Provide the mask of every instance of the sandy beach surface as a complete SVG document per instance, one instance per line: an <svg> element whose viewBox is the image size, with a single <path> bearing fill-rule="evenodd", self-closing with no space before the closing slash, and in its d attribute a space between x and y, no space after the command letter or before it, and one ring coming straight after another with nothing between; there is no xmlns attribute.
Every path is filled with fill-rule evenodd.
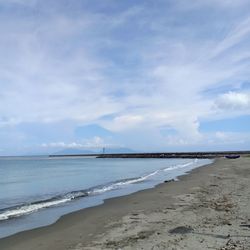
<svg viewBox="0 0 250 250"><path fill-rule="evenodd" d="M169 249L173 250L182 249L198 250L207 249L218 249L222 250L235 249L250 250L250 157L241 157L240 159L230 160L222 158L218 159L211 165L193 170L190 174L180 177L178 181L163 183L155 188L141 191L134 194L108 200L102 205L80 211L64 216L53 225L20 233L0 240L0 250L7 250L40 250L44 249L57 250L77 250L86 249L90 250L101 249Z"/></svg>

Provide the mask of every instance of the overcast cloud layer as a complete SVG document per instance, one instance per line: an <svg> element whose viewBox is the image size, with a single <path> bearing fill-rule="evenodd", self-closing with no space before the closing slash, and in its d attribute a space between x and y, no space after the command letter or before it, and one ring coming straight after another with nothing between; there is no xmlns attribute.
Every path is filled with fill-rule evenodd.
<svg viewBox="0 0 250 250"><path fill-rule="evenodd" d="M116 147L127 147L147 151L246 149L250 147L250 1L212 0L202 0L186 1L182 0L126 1L109 0L105 1L85 0L74 1L22 0L0 0L0 155L45 152L52 152L61 148L96 148L105 146Z"/></svg>

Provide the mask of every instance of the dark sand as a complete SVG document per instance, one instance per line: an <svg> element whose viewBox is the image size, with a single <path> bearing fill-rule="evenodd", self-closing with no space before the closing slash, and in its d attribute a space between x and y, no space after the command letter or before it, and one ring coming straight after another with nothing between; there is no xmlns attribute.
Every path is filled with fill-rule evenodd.
<svg viewBox="0 0 250 250"><path fill-rule="evenodd" d="M127 196L106 200L103 205L87 209L64 216L53 225L17 234L0 240L0 250L14 249L19 250L39 250L43 249L58 250L68 249L75 250L87 249L91 250L98 249L186 249L194 250L207 249L241 249L250 250L250 157L243 157L235 160L218 159L214 164L193 170L191 174L180 177L180 181L161 184L155 188L142 191Z"/></svg>

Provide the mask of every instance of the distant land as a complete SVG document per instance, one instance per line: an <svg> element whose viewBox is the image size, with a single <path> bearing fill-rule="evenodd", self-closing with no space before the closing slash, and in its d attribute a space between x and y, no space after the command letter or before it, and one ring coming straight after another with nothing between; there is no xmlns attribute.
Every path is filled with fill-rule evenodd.
<svg viewBox="0 0 250 250"><path fill-rule="evenodd" d="M76 154L92 154L96 153L96 152L89 150L76 149L72 148L66 148L68 149L63 149L58 151L53 154L57 155L61 155Z"/></svg>

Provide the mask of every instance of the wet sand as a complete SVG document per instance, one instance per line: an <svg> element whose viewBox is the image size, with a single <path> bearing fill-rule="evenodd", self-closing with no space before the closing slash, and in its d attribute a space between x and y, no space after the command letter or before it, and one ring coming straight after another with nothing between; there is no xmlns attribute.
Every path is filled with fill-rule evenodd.
<svg viewBox="0 0 250 250"><path fill-rule="evenodd" d="M103 205L83 210L64 216L54 224L49 226L20 233L0 240L0 250L7 250L42 250L47 249L60 250L65 249L76 250L87 249L91 250L98 249L191 249L219 249L223 250L236 249L250 249L250 157L241 157L240 159L230 160L221 158L211 165L193 170L190 174L180 177L180 181L164 183L155 188L141 191L131 195L106 200Z"/></svg>

